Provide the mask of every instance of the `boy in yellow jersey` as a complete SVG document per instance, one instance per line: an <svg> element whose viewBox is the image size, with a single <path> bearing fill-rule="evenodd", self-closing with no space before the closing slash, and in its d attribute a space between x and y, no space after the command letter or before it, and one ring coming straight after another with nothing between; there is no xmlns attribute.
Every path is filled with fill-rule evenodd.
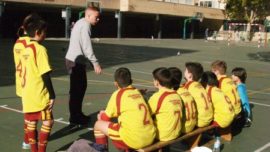
<svg viewBox="0 0 270 152"><path fill-rule="evenodd" d="M20 54L20 58L22 66L22 75L21 80L23 109L25 120L27 120L27 132L29 143L31 146L31 152L46 152L46 147L53 122L52 108L54 103L55 97L54 89L53 88L50 77L51 68L49 64L46 48L38 43L45 39L46 35L47 24L42 20L36 20L26 26L25 29L30 38L30 42ZM42 123L41 129L38 136L38 145L36 140L37 138L37 123L41 119Z"/></svg>
<svg viewBox="0 0 270 152"><path fill-rule="evenodd" d="M184 108L183 117L182 124L183 122L181 132L184 133L188 133L192 131L195 127L197 122L197 110L195 104L194 98L191 95L186 88L180 86L182 78L182 73L180 69L176 67L171 67L167 69L169 69L173 76L173 80L172 80L174 91L175 89L180 96L183 102Z"/></svg>
<svg viewBox="0 0 270 152"><path fill-rule="evenodd" d="M18 30L17 34L19 37L14 45L13 50L14 59L15 67L15 78L16 92L17 96L21 97L21 92L22 88L20 82L20 80L22 76L22 65L20 59L20 54L25 47L27 46L30 41L30 38L25 31L24 28L25 27L33 21L35 20L39 20L41 18L37 15L35 14L31 14L27 16L26 16L21 27ZM28 144L27 129L27 123L28 122L24 121L24 141L22 144L22 149L30 149L30 145Z"/></svg>
<svg viewBox="0 0 270 152"><path fill-rule="evenodd" d="M158 92L154 93L150 98L148 102L148 103L150 107L151 113L154 117L154 122L157 128L157 135L156 139L160 141L167 141L172 140L176 138L180 135L181 127L182 127L181 123L182 119L182 102L180 96L171 88L173 87L172 82L172 75L168 69L166 68L161 67L154 70L152 74L153 74L154 80L154 85L157 89L158 87Z"/></svg>
<svg viewBox="0 0 270 152"><path fill-rule="evenodd" d="M108 147L107 136L111 139L116 148L120 150L137 149L150 145L154 141L156 134L156 130L147 105L144 99L139 90L132 86L131 72L126 68L120 68L115 71L114 77L115 81L115 85L117 89L112 95L105 110L106 111L101 111L98 115L98 119L94 127L94 133L96 140L96 144L93 145L97 150L102 151L106 151ZM112 118L118 118L118 123L114 123L109 120Z"/></svg>
<svg viewBox="0 0 270 152"><path fill-rule="evenodd" d="M236 118L240 113L241 111L241 103L240 98L237 92L237 88L233 81L230 77L226 76L227 65L226 62L218 60L215 60L211 65L212 72L217 76L219 82L219 86L218 86L225 94L225 95L229 97L230 101L231 101L234 108Z"/></svg>
<svg viewBox="0 0 270 152"><path fill-rule="evenodd" d="M186 66L184 77L185 75L186 82L184 86L187 89L194 99L196 104L198 116L197 119L197 126L199 127L203 127L207 126L212 122L213 118L213 109L211 101L210 101L206 91L200 83L198 82L203 72L203 68L201 64L200 63L192 62L188 62L184 65Z"/></svg>
<svg viewBox="0 0 270 152"><path fill-rule="evenodd" d="M214 124L220 126L218 127L224 128L228 127L232 122L234 118L234 110L232 104L228 98L218 87L218 82L217 78L215 74L209 71L205 72L204 72L201 79L201 82L204 87L208 93L209 96L213 104L214 110Z"/></svg>

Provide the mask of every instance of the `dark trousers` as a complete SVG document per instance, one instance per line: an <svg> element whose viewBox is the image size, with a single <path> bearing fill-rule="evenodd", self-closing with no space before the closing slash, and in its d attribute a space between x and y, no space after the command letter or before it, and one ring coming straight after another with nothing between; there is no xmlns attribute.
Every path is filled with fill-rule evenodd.
<svg viewBox="0 0 270 152"><path fill-rule="evenodd" d="M86 89L87 89L87 81L86 70L86 66L82 64L77 64L76 62L76 64L72 69L72 71L70 75L70 89L69 93L70 93L69 105L70 115L70 119L75 119L83 115L82 110L82 104Z"/></svg>

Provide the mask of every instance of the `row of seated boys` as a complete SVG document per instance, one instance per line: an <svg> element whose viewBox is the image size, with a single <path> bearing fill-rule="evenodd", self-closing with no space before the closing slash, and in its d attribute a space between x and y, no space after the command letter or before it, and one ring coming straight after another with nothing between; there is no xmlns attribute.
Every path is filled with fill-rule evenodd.
<svg viewBox="0 0 270 152"><path fill-rule="evenodd" d="M94 133L96 141L93 145L98 151L108 151L108 136L112 141L113 145L118 149L126 151L130 149L139 149L150 145L156 141L167 141L172 140L182 135L190 132L197 128L213 125L217 127L220 134L229 129L230 131L232 122L237 120L241 113L245 112L247 125L250 124L250 110L248 102L242 104L235 83L244 86L245 79L242 78L244 74L246 78L246 71L242 68L235 68L232 72L233 74L232 79L225 75L227 67L225 61L216 61L211 64L212 72L208 71L204 72L201 64L194 62L186 62L184 76L186 82L181 86L182 73L181 70L175 67L166 68L162 67L156 69L152 72L154 80L153 82L158 91L152 94L147 103L143 96L146 92L132 87L132 80L130 71L126 68L120 68L115 71L114 77L117 90L112 94L105 110L98 114L98 119L94 127ZM111 121L111 118L117 118L117 123Z"/></svg>

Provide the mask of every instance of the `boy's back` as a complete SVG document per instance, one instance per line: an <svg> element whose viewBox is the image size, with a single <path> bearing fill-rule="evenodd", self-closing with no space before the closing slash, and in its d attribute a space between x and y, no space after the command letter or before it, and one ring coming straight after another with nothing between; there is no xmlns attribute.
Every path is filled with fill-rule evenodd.
<svg viewBox="0 0 270 152"><path fill-rule="evenodd" d="M230 101L231 101L234 108L235 114L236 117L241 111L241 105L240 98L238 94L236 89L236 85L234 84L233 80L225 75L220 75L222 76L218 76L219 83L219 87L225 94L225 95L229 97Z"/></svg>
<svg viewBox="0 0 270 152"><path fill-rule="evenodd" d="M177 92L180 96L183 101L185 109L185 116L183 120L183 127L181 131L181 132L186 133L191 132L194 128L196 126L197 120L197 111L194 99L191 95L186 88L182 87L178 89Z"/></svg>
<svg viewBox="0 0 270 152"><path fill-rule="evenodd" d="M48 91L46 87L44 87L44 83L41 76L46 73L52 70L49 64L46 48L41 45L37 42L35 41L31 41L28 46L23 51L20 56L20 59L22 63L22 71L21 84L23 89L22 91L23 111L28 113L31 112L35 112L43 110L48 105L49 101L49 95Z"/></svg>
<svg viewBox="0 0 270 152"><path fill-rule="evenodd" d="M120 89L116 90L112 95L106 108L105 112L110 118L114 117L118 117L118 122L120 125L119 133L122 140L130 147L136 149L144 147L152 143L155 137L156 132L148 107L139 91L131 86L126 87L128 88Z"/></svg>
<svg viewBox="0 0 270 152"><path fill-rule="evenodd" d="M154 120L157 127L158 131L157 139L161 141L166 141L171 140L177 138L180 134L181 127L182 109L182 102L180 97L174 90L168 89L159 89L159 91L152 95L148 103L150 107L153 116L154 114L155 116L155 120Z"/></svg>
<svg viewBox="0 0 270 152"><path fill-rule="evenodd" d="M208 93L209 97L210 97L213 104L214 110L214 121L218 123L221 128L225 128L229 126L232 122L234 118L234 110L232 105L229 99L226 98L228 98L219 88L215 87L207 87L206 89Z"/></svg>
<svg viewBox="0 0 270 152"><path fill-rule="evenodd" d="M14 61L15 65L16 72L15 75L16 90L16 94L21 97L21 89L22 89L21 85L22 69L22 65L20 59L20 55L23 50L27 45L29 43L30 39L28 36L21 36L23 37L19 37L19 38L16 42L13 48Z"/></svg>
<svg viewBox="0 0 270 152"><path fill-rule="evenodd" d="M199 127L204 127L208 125L212 122L213 118L213 109L211 101L210 101L206 91L200 83L195 81L189 81L191 82L187 82L184 87L186 88L193 97L195 101L197 109L198 114L197 125Z"/></svg>

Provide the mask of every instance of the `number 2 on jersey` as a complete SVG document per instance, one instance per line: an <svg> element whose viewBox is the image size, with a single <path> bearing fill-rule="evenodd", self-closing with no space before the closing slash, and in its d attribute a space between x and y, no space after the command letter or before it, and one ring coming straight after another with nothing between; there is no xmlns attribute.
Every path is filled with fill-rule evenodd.
<svg viewBox="0 0 270 152"><path fill-rule="evenodd" d="M146 108L145 104L141 103L140 105L139 103L139 110L143 110L144 112L144 117L143 124L146 125L151 123L149 122L151 121L147 120L147 113L148 115L147 110L147 106Z"/></svg>

